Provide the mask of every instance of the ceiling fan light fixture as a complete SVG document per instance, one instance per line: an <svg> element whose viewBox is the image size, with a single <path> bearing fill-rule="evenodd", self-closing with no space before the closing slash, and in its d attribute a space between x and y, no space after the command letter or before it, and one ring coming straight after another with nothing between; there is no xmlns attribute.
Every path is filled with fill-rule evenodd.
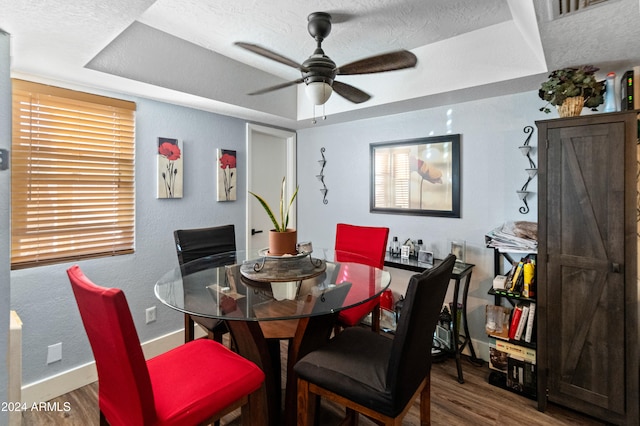
<svg viewBox="0 0 640 426"><path fill-rule="evenodd" d="M306 85L305 89L307 97L309 98L314 105L322 105L327 102L331 95L333 91L332 86L326 82L320 81L314 81L316 82L311 82Z"/></svg>
<svg viewBox="0 0 640 426"><path fill-rule="evenodd" d="M368 101L372 96L347 83L336 81L336 77L342 75L353 75L379 73L415 67L417 63L417 57L412 53L406 50L399 50L362 59L337 67L335 62L325 54L322 48L322 42L329 34L331 30L331 15L325 12L314 12L308 16L308 32L316 41L317 45L314 53L301 64L263 47L251 43L235 42L236 45L267 58L299 70L301 74L301 78L250 93L252 95L262 94L304 82L307 96L315 106L324 105L330 97L334 90L341 97L353 103L357 104Z"/></svg>

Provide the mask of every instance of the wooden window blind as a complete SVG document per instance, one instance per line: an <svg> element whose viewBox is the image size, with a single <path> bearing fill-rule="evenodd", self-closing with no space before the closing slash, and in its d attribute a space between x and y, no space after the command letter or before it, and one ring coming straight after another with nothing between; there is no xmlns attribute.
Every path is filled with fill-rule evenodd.
<svg viewBox="0 0 640 426"><path fill-rule="evenodd" d="M11 179L11 267L16 269L77 260L84 258L132 253L134 248L134 127L135 103L13 79Z"/></svg>

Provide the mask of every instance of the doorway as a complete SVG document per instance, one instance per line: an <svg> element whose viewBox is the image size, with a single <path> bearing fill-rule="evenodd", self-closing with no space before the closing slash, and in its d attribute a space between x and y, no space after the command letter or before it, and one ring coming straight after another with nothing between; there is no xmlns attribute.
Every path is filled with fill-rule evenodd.
<svg viewBox="0 0 640 426"><path fill-rule="evenodd" d="M247 124L247 189L263 197L277 216L279 209L280 185L283 177L286 177L286 188L285 199L289 200L294 191L297 184L296 169L296 132L282 130L254 124ZM259 202L252 196L247 195L246 250L255 250L268 247L268 231L273 229L273 224ZM296 202L290 212L289 227L296 228Z"/></svg>

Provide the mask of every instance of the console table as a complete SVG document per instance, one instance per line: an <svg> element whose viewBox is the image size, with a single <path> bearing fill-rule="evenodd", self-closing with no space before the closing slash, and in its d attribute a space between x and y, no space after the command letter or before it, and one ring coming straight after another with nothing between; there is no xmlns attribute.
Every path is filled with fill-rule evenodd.
<svg viewBox="0 0 640 426"><path fill-rule="evenodd" d="M451 311L453 326L453 353L455 356L458 378L458 383L464 383L461 361L461 354L465 347L469 347L472 363L480 365L482 362L476 355L471 339L467 321L467 299L472 272L474 264L465 263L457 261L452 271L451 278L455 283L453 301ZM434 265L428 265L413 258L407 258L393 257L387 252L384 262L384 266L420 273L437 265L443 261L440 259L434 259ZM460 335L460 324L458 324L458 302L462 307L461 321L464 328L464 335ZM462 298L460 301L460 292L462 286Z"/></svg>

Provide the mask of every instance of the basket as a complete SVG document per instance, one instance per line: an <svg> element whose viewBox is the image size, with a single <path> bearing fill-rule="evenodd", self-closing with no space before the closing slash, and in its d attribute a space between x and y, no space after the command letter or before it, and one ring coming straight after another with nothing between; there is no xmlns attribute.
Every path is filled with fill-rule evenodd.
<svg viewBox="0 0 640 426"><path fill-rule="evenodd" d="M557 107L558 111L560 117L572 117L580 115L584 106L584 97L580 96L566 98L562 104Z"/></svg>

